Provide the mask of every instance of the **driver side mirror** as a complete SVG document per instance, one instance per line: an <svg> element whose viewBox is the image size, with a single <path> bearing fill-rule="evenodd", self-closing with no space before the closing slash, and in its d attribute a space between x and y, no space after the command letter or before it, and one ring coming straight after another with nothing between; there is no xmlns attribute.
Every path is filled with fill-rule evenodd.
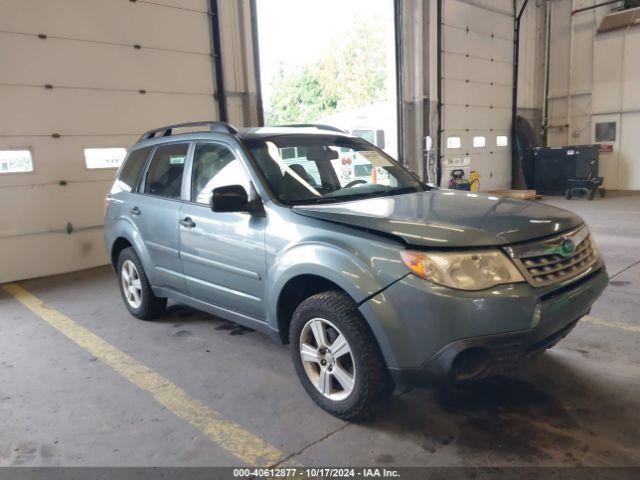
<svg viewBox="0 0 640 480"><path fill-rule="evenodd" d="M213 212L250 212L250 205L247 192L241 185L228 185L214 188L211 194L210 201L210 207Z"/></svg>

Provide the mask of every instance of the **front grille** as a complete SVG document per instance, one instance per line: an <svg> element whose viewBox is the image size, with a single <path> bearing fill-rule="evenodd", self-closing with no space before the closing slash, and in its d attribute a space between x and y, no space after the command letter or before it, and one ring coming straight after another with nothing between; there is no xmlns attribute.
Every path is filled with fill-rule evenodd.
<svg viewBox="0 0 640 480"><path fill-rule="evenodd" d="M597 253L595 245L586 227L582 227L577 230L542 241L507 248L508 252L529 283L537 287L551 285L569 280L586 271L597 262Z"/></svg>
<svg viewBox="0 0 640 480"><path fill-rule="evenodd" d="M530 275L535 285L545 285L563 280L571 277L584 270L595 262L595 251L592 245L591 236L589 236L575 249L574 254L566 258L558 254L552 255L545 255L527 258L522 260Z"/></svg>

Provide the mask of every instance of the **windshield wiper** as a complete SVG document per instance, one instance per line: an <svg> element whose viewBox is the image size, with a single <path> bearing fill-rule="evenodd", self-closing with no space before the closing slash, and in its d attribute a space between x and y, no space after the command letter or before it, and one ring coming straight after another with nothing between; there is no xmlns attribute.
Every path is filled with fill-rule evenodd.
<svg viewBox="0 0 640 480"><path fill-rule="evenodd" d="M413 187L402 187L400 188L390 188L388 189L383 193L387 196L398 195L410 193L415 193L420 191L424 191L424 189L423 188Z"/></svg>
<svg viewBox="0 0 640 480"><path fill-rule="evenodd" d="M384 194L384 191L377 191L373 192L361 193L359 194L355 193L347 195L341 195L325 197L319 198L312 202L316 204L331 203L344 202L357 200L380 196L382 194Z"/></svg>

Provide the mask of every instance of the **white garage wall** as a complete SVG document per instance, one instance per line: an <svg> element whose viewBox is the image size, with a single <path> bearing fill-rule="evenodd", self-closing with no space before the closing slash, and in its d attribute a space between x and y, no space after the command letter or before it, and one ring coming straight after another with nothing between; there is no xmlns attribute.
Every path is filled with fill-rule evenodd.
<svg viewBox="0 0 640 480"><path fill-rule="evenodd" d="M103 199L115 174L115 170L86 170L82 150L88 147L130 147L145 130L170 123L217 118L207 0L159 0L155 2L120 0L0 0L0 110L0 148L28 148L32 152L35 172L0 176L0 282L76 270L107 263L102 237ZM232 101L252 89L249 81L237 74L235 62L245 57L234 52L237 45L228 36L245 31L237 26L239 7L245 10L247 2L224 0L219 9L232 17L223 22L223 46L229 70L224 76L230 93L230 116L243 123ZM68 223L73 226L73 234L66 233Z"/></svg>
<svg viewBox="0 0 640 480"><path fill-rule="evenodd" d="M594 4L593 0L556 0L551 3L551 19L549 83L549 120L551 127L548 134L548 145L565 145L590 143L591 94L593 82L593 49L595 32L600 17L604 10L593 10L578 14L573 17L573 28L571 22L571 10ZM573 60L569 53L573 50ZM570 37L573 30L573 41ZM569 111L569 98L571 98Z"/></svg>
<svg viewBox="0 0 640 480"><path fill-rule="evenodd" d="M610 153L600 153L600 174L605 177L605 188L640 190L640 158L637 154L638 148L638 118L640 110L640 95L637 87L640 74L640 25L602 33L596 32L604 16L615 6L606 6L576 14L572 23L571 10L594 5L598 0L553 0L552 5L549 99L550 127L548 137L548 145L563 145L595 143L595 122L617 122L616 141L607 142L614 150Z"/></svg>
<svg viewBox="0 0 640 480"><path fill-rule="evenodd" d="M599 122L616 122L616 141L601 142L612 145L612 153L601 153L599 173L605 177L605 187L612 189L633 190L640 190L640 105L640 94L637 87L640 82L640 26L627 30L615 31L599 34L595 37L593 70L594 76L591 109L591 140L595 141L595 124Z"/></svg>

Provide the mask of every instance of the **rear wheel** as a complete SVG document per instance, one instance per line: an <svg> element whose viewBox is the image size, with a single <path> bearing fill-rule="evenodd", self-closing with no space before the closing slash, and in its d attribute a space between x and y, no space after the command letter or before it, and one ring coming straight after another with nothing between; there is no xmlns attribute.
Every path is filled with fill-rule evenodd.
<svg viewBox="0 0 640 480"><path fill-rule="evenodd" d="M567 200L570 200L572 198L571 189L567 189L565 192L565 196Z"/></svg>
<svg viewBox="0 0 640 480"><path fill-rule="evenodd" d="M291 351L298 376L309 396L324 410L344 420L355 420L372 413L381 400L392 392L394 387L378 345L352 299L338 290L315 294L300 304L293 315L290 332Z"/></svg>
<svg viewBox="0 0 640 480"><path fill-rule="evenodd" d="M140 319L147 320L151 320L156 318L164 312L167 302L167 298L160 298L155 296L148 281L141 262L133 248L130 247L123 250L119 256L117 269L120 281L120 291L124 304L132 315Z"/></svg>

